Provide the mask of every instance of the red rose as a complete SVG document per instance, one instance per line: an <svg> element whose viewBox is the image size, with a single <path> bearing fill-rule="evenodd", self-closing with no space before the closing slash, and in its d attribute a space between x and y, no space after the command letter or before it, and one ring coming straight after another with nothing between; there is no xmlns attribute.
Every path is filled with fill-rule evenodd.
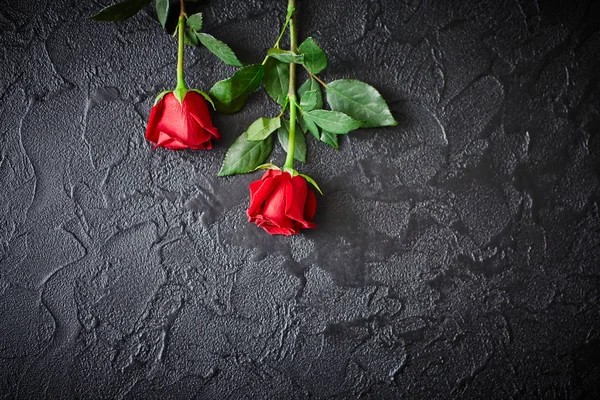
<svg viewBox="0 0 600 400"><path fill-rule="evenodd" d="M193 91L187 91L181 104L172 92L167 94L152 108L146 132L146 139L156 144L153 148L162 147L174 150L185 149L208 149L212 147L211 138L221 139L218 129L213 126L205 99L200 94Z"/></svg>
<svg viewBox="0 0 600 400"><path fill-rule="evenodd" d="M293 176L287 172L269 169L261 179L250 184L250 204L247 214L250 222L254 222L271 234L280 234L288 236L299 233L301 228L315 228L315 224L311 222L316 211L316 197L312 190L308 189L306 180L300 176Z"/></svg>

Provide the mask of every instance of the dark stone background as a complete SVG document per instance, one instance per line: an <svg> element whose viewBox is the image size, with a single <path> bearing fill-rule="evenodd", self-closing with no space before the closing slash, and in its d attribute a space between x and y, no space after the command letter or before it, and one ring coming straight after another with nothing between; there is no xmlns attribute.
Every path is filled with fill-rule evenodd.
<svg viewBox="0 0 600 400"><path fill-rule="evenodd" d="M597 399L600 394L600 184L600 22L598 1L299 1L301 38L312 35L329 54L330 67L321 76L326 80L355 76L381 89L399 122L398 127L360 131L342 140L340 152L310 140L308 165L298 167L320 183L326 195L318 198L317 229L290 238L272 237L245 221L249 183L260 175L216 178L227 146L257 117L279 112L263 91L254 95L241 113L213 118L225 137L213 151L152 151L143 134L154 95L175 84L175 41L161 31L151 8L125 23L95 23L86 17L110 1L4 1L0 3L0 387L1 398L278 399L325 398L489 399ZM245 63L258 62L275 39L285 12L285 1L210 1L195 5L205 13L205 29L230 44ZM188 83L205 90L234 71L203 49L186 50ZM279 148L273 158L281 164L285 156Z"/></svg>

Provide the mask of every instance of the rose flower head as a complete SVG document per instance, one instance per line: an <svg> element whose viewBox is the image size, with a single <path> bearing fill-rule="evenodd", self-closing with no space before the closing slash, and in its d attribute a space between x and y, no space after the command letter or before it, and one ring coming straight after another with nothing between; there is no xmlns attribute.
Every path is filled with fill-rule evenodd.
<svg viewBox="0 0 600 400"><path fill-rule="evenodd" d="M153 148L161 147L174 150L187 149L212 149L211 139L221 139L218 129L213 126L206 100L197 90L176 89L159 95L156 102L151 111L146 132L146 139L155 144Z"/></svg>
<svg viewBox="0 0 600 400"><path fill-rule="evenodd" d="M288 236L299 233L301 228L315 228L315 224L311 222L316 211L316 197L312 190L308 188L307 181L303 176L276 169L268 169L261 179L250 184L250 205L247 211L249 222L253 222L270 234L279 234Z"/></svg>

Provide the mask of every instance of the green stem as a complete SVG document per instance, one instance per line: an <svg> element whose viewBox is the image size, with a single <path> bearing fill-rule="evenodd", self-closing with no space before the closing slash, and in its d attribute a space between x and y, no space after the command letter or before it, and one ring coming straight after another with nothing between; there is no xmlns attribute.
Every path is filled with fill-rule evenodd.
<svg viewBox="0 0 600 400"><path fill-rule="evenodd" d="M178 49L177 72L177 84L176 89L188 89L184 79L184 42L185 24L186 18L184 4L184 0L180 0L181 11L180 12L178 24Z"/></svg>
<svg viewBox="0 0 600 400"><path fill-rule="evenodd" d="M288 7L284 24L281 30L277 40L274 46L274 47L279 48L279 45L282 38L288 25L295 10L295 8L292 4L291 8L288 2Z"/></svg>
<svg viewBox="0 0 600 400"><path fill-rule="evenodd" d="M312 74L305 66L306 71L308 72L311 77L312 78L313 78L324 87L327 87L327 84L323 81L316 75Z"/></svg>
<svg viewBox="0 0 600 400"><path fill-rule="evenodd" d="M277 40L273 47L275 48L279 48L280 46L280 42L287 28L293 13L294 13L295 7L291 8L288 6L286 17L284 24L281 30ZM265 65L269 58L268 54L264 59L261 65Z"/></svg>
<svg viewBox="0 0 600 400"><path fill-rule="evenodd" d="M287 155L284 167L292 168L293 170L295 146L296 120L296 113L297 109L296 98L296 63L290 63L289 72L289 85L288 94L290 110L290 123L288 143ZM288 0L288 15L291 15L289 22L290 36L290 50L296 54L298 50L297 45L296 16L295 15L295 0Z"/></svg>

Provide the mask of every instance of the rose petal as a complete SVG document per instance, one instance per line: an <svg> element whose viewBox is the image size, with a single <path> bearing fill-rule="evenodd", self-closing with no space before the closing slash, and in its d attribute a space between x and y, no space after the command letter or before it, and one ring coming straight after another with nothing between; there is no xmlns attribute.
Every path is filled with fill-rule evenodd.
<svg viewBox="0 0 600 400"><path fill-rule="evenodd" d="M203 96L193 91L189 91L184 98L183 105L183 109L190 120L188 121L197 131L204 130L204 134L213 136L217 139L221 139L218 129L213 126L207 103Z"/></svg>
<svg viewBox="0 0 600 400"><path fill-rule="evenodd" d="M287 217L304 224L304 208L306 200L307 190L306 180L300 176L291 177L290 184L286 188L286 208L285 212Z"/></svg>
<svg viewBox="0 0 600 400"><path fill-rule="evenodd" d="M195 150L205 150L210 149L212 148L211 137L207 135L207 139L203 142L196 144L192 144L188 145L188 148Z"/></svg>
<svg viewBox="0 0 600 400"><path fill-rule="evenodd" d="M165 111L159 128L162 128L172 136L185 143L190 143L192 140L190 129L188 122L188 115L174 95L165 99Z"/></svg>
<svg viewBox="0 0 600 400"><path fill-rule="evenodd" d="M304 215L305 221L312 221L316 212L317 204L316 200L316 196L312 190L307 189L307 197L304 210ZM310 228L316 227L316 224L310 222L311 225ZM306 226L307 228L310 226Z"/></svg>
<svg viewBox="0 0 600 400"><path fill-rule="evenodd" d="M206 101L203 96L198 93L194 91L188 91L183 101L183 107L187 112L196 116L203 121L210 121L210 116L208 106Z"/></svg>
<svg viewBox="0 0 600 400"><path fill-rule="evenodd" d="M203 96L195 92L191 91L185 96L183 104L184 108L199 126L217 139L222 139L217 128L213 126L207 103Z"/></svg>
<svg viewBox="0 0 600 400"><path fill-rule="evenodd" d="M187 119L188 128L189 132L194 132L190 137L191 142L196 138L202 138L202 141L210 140L212 136L220 140L220 135L217 129L213 126L206 101L203 96L194 91L189 91L184 98L182 107Z"/></svg>
<svg viewBox="0 0 600 400"><path fill-rule="evenodd" d="M270 234L272 235L276 235L278 234L286 236L290 236L299 233L299 229L295 228L284 228L272 226L263 226L262 228Z"/></svg>
<svg viewBox="0 0 600 400"><path fill-rule="evenodd" d="M193 118L195 122L199 125L201 129L204 129L207 133L211 135L216 139L221 139L220 133L219 132L217 128L211 125L210 126L206 126L205 122L195 115L192 115Z"/></svg>
<svg viewBox="0 0 600 400"><path fill-rule="evenodd" d="M152 147L155 149L161 147L173 150L179 150L187 148L187 146L179 141L162 132L159 132L159 137L157 143Z"/></svg>
<svg viewBox="0 0 600 400"><path fill-rule="evenodd" d="M277 185L277 181L273 178L267 177L268 178L263 177L261 180L255 181L250 184L250 203L249 207L247 211L247 216L251 217L257 214L262 208L264 202L274 189Z"/></svg>
<svg viewBox="0 0 600 400"><path fill-rule="evenodd" d="M186 129L185 122L185 118L183 118L183 110L180 103L172 93L169 93L163 97L163 112L158 124L158 129L172 137L178 139L180 138L185 140L187 133L182 131Z"/></svg>
<svg viewBox="0 0 600 400"><path fill-rule="evenodd" d="M275 178L278 182L276 188L275 186L270 195L265 199L262 213L266 219L270 221L275 225L282 228L290 228L294 227L294 221L285 216L286 202L286 195L287 187L292 184L289 179L286 179L285 175Z"/></svg>
<svg viewBox="0 0 600 400"><path fill-rule="evenodd" d="M151 110L147 127L146 132L146 139L154 143L158 143L159 131L157 126L162 115L164 105L163 98L157 104L153 106Z"/></svg>
<svg viewBox="0 0 600 400"><path fill-rule="evenodd" d="M253 222L258 226L262 228L270 234L279 234L283 235L288 236L299 233L299 229L297 226L285 227L280 227L272 224L271 220L265 219L263 215L258 215Z"/></svg>
<svg viewBox="0 0 600 400"><path fill-rule="evenodd" d="M209 140L206 141L202 143L197 146L193 147L191 147L192 149L203 150L208 150L212 148L212 143L209 138Z"/></svg>
<svg viewBox="0 0 600 400"><path fill-rule="evenodd" d="M280 170L274 169L267 169L263 175L262 179L269 177L271 178L274 177L280 176L284 173Z"/></svg>

